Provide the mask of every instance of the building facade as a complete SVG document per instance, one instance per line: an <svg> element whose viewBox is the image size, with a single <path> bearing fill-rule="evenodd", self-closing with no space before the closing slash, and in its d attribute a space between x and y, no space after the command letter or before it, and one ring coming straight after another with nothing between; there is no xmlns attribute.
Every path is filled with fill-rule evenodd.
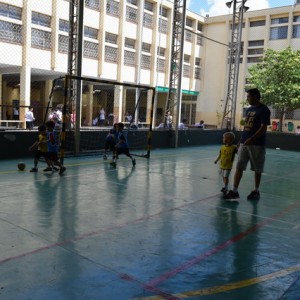
<svg viewBox="0 0 300 300"><path fill-rule="evenodd" d="M128 0L124 1L110 0L85 0L82 75L92 77L130 83L144 84L157 87L156 115L157 124L163 118L169 83L172 28L173 2L164 0ZM52 86L53 79L67 73L68 58L69 2L65 0L0 0L0 114L2 121L11 118L13 106L20 106L20 119L27 106L32 105L46 106ZM231 15L212 17L203 17L187 10L183 64L181 118L187 118L190 125L194 124L203 119L206 123L220 125L220 117L224 109L224 101L227 93L228 47L231 37ZM244 16L242 39L243 50L241 56L237 103L237 123L243 117L243 108L241 104L245 97L244 87L246 83L248 67L258 62L267 48L282 50L289 46L293 49L300 49L300 4L276 8L246 12ZM93 99L95 92L92 88L86 88L82 99ZM85 118L90 126L92 117L99 108L95 100L92 111ZM63 103L60 94L54 92L54 104ZM297 120L298 111L292 117Z"/></svg>

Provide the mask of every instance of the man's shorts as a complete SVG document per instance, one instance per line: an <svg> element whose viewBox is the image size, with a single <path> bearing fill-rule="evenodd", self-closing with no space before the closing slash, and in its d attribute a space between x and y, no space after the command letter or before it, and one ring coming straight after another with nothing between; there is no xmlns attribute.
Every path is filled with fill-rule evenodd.
<svg viewBox="0 0 300 300"><path fill-rule="evenodd" d="M253 145L245 145L241 144L238 150L238 156L236 168L242 170L246 170L248 162L250 161L251 169L253 171L258 173L262 173L264 169L265 155L266 151L265 150L265 146Z"/></svg>
<svg viewBox="0 0 300 300"><path fill-rule="evenodd" d="M35 158L38 159L42 157L46 157L45 158L47 157L47 153L45 152L43 152L39 150L37 150L35 154Z"/></svg>
<svg viewBox="0 0 300 300"><path fill-rule="evenodd" d="M127 156L130 156L129 148L118 148L117 147L116 152L117 155L124 154Z"/></svg>

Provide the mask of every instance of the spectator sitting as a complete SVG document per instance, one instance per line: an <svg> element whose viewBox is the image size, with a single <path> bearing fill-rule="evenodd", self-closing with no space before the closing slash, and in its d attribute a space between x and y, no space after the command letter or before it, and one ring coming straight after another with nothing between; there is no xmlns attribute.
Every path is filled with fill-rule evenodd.
<svg viewBox="0 0 300 300"><path fill-rule="evenodd" d="M297 126L296 131L295 130L296 135L300 135L300 126Z"/></svg>
<svg viewBox="0 0 300 300"><path fill-rule="evenodd" d="M205 129L205 125L203 120L201 120L197 127L197 128L204 129Z"/></svg>
<svg viewBox="0 0 300 300"><path fill-rule="evenodd" d="M183 119L181 123L180 122L178 128L180 129L184 129L188 127L186 127L187 119Z"/></svg>

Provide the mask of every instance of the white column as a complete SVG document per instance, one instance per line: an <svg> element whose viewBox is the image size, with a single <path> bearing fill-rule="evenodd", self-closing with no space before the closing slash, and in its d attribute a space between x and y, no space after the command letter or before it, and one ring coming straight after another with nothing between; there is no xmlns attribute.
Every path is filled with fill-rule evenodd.
<svg viewBox="0 0 300 300"><path fill-rule="evenodd" d="M2 74L0 74L0 119L3 119L2 112L3 114L3 109L2 107L3 103L2 92L2 85L3 83L2 78Z"/></svg>
<svg viewBox="0 0 300 300"><path fill-rule="evenodd" d="M122 119L122 103L123 87L121 86L115 86L114 93L114 107L113 111L114 117L114 122L112 123L120 122Z"/></svg>

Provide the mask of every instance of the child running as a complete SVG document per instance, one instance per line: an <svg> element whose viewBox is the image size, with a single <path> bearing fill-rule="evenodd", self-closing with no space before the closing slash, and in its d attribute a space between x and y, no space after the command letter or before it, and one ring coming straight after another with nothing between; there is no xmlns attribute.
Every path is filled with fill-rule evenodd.
<svg viewBox="0 0 300 300"><path fill-rule="evenodd" d="M223 144L220 149L219 154L219 155L215 161L215 165L220 159L220 167L224 185L221 191L224 195L226 194L228 190L229 178L230 173L232 168L235 155L237 152L237 146L233 144L234 140L235 140L235 136L233 132L227 132L223 134Z"/></svg>
<svg viewBox="0 0 300 300"><path fill-rule="evenodd" d="M47 148L48 152L47 155L49 160L55 165L59 166L60 169L59 172L60 175L64 173L66 169L59 161L58 156L58 144L57 139L54 132L55 124L53 121L48 121L47 123L46 121L47 135Z"/></svg>
<svg viewBox="0 0 300 300"><path fill-rule="evenodd" d="M38 128L39 136L38 134L38 139L33 145L29 147L29 151L31 151L35 148L37 147L37 148L34 159L34 167L29 171L32 172L38 172L38 167L37 169L39 159L42 157L44 157L48 167L42 171L47 171L51 170L52 172L52 168L49 160L47 157L47 143L46 130L46 126L44 125L40 125Z"/></svg>
<svg viewBox="0 0 300 300"><path fill-rule="evenodd" d="M118 140L115 146L116 152L115 157L114 155L113 160L110 164L114 167L116 167L117 163L118 156L121 154L124 154L129 157L132 161L132 165L134 166L136 165L136 161L132 156L130 153L128 144L123 132L124 126L124 124L122 123L118 123L117 126L118 136Z"/></svg>

